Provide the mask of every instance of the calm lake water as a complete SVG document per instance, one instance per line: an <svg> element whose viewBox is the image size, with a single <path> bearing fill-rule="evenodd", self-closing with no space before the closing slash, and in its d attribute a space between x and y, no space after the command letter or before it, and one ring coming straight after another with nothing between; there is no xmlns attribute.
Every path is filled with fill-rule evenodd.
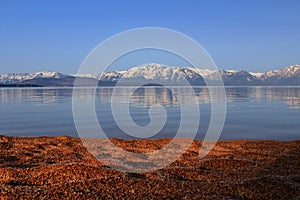
<svg viewBox="0 0 300 200"><path fill-rule="evenodd" d="M225 125L221 135L221 139L260 139L283 140L300 140L300 87L226 87L227 105L227 109ZM72 110L72 88L0 88L0 134L14 136L49 136L68 135L78 137L73 119ZM168 89L161 87L146 87L137 89L132 97L131 95L129 110L133 120L140 126L145 126L150 122L149 113L149 108L155 109L158 104L164 107L167 115L167 119L163 129L151 138L173 137L178 129L181 117L180 105L177 99ZM96 90L95 106L99 123L108 137L127 138L131 139L135 137L127 135L119 129L114 120L111 110L111 96L114 88L110 87L103 87ZM211 116L211 105L208 91L204 88L200 87L194 87L200 109L200 124L198 130L197 139L202 139L206 132ZM75 98L80 98L83 102L92 100L92 89L86 88L80 88L76 94ZM123 101L128 93L128 88L125 87L118 90L118 101L113 103L122 105ZM183 93L186 99L193 98L189 88L177 88L178 92ZM88 120L86 122L87 132L94 132ZM186 137L190 137L189 130L186 130ZM192 102L185 101L187 104Z"/></svg>

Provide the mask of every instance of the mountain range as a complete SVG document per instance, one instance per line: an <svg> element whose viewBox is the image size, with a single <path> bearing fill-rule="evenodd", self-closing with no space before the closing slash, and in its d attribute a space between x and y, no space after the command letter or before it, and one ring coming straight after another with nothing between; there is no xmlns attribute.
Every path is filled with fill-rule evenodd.
<svg viewBox="0 0 300 200"><path fill-rule="evenodd" d="M57 72L47 72L25 73L16 74L16 73L0 75L0 86L58 86L72 86L76 78L78 78L82 84L87 86L91 85L108 86L113 86L121 80L122 85L138 85L146 83L165 85L181 85L186 80L192 85L205 85L204 79L207 81L215 81L221 76L225 85L232 86L248 86L271 85L269 86L283 85L300 86L300 65L294 65L281 69L268 71L261 73L248 72L243 70L242 71L228 70L214 70L186 67L179 67L165 66L157 64L150 64L131 68L127 70L121 71L104 72L96 76L85 74L65 74Z"/></svg>

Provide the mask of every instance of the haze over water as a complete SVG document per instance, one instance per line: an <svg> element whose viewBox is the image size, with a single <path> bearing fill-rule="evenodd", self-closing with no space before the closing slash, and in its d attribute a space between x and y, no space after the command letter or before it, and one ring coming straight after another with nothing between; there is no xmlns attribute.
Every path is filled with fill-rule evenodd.
<svg viewBox="0 0 300 200"><path fill-rule="evenodd" d="M300 140L300 87L226 87L227 101L227 114L224 128L221 135L221 139L259 139L282 140ZM78 137L76 129L74 124L72 112L72 88L0 88L0 134L14 136L49 136L68 135ZM167 115L167 120L165 125L159 133L151 138L174 137L179 126L180 120L180 105L175 96L167 88L161 87L142 87L135 91L134 95L131 97L129 110L134 121L141 126L145 126L150 122L149 113L149 108L156 109L158 104L165 108ZM96 96L95 105L99 122L108 137L135 139L134 137L127 135L120 130L114 121L111 110L111 97L114 87L103 87L96 90ZM194 87L200 109L200 124L196 139L202 139L207 129L210 119L210 99L208 90L202 87ZM79 89L75 98L80 98L83 102L92 100L92 89L86 88ZM184 95L186 100L184 103L189 104L192 97L191 89L187 88L175 88L175 91ZM118 101L114 103L121 105L123 104L128 92L128 88L124 87L118 89ZM89 135L94 132L89 121L86 121L86 127ZM191 136L190 130L185 130L187 138Z"/></svg>

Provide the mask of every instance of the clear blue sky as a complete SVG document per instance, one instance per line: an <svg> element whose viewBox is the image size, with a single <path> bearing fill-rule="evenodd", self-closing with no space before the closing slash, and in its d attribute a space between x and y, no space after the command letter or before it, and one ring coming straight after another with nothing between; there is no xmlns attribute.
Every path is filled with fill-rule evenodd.
<svg viewBox="0 0 300 200"><path fill-rule="evenodd" d="M69 73L75 73L86 55L100 42L112 35L128 29L149 26L165 27L179 31L188 35L200 43L209 53L220 68L229 69L243 69L251 71L264 71L269 69L278 68L300 63L300 0L284 0L280 1L272 0L209 0L205 1L197 0L180 1L172 0L137 0L109 1L41 0L0 0L0 73L19 72L31 72L45 70Z"/></svg>

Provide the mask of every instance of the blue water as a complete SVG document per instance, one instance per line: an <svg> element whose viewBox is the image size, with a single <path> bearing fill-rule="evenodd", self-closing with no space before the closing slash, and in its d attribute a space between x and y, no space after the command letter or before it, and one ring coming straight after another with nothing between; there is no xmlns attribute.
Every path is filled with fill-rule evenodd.
<svg viewBox="0 0 300 200"><path fill-rule="evenodd" d="M300 87L226 87L227 105L227 110L225 123L220 139L259 139L282 140L300 140ZM72 109L72 88L0 88L0 134L14 136L50 136L67 135L78 137L73 118ZM179 102L175 95L166 88L160 87L145 87L137 89L130 99L129 109L132 118L135 123L140 126L145 126L150 123L149 109L164 108L166 113L167 119L163 127L156 135L150 138L174 137L178 129L181 119L181 111ZM102 128L108 137L112 137L134 139L135 137L127 135L117 125L114 120L111 110L111 97L114 87L104 87L102 88L97 88L94 102L99 123ZM192 90L194 90L200 110L200 122L196 139L202 139L206 133L211 116L211 108L209 92L205 88L197 87ZM90 88L80 88L73 98L79 98L83 103L93 100L93 90ZM114 102L114 106L122 106L128 94L128 88L119 88L117 101ZM185 95L186 101L184 103L189 104L194 103L187 100L194 98L189 88L177 88L176 90ZM90 135L94 130L91 123L88 119L86 122L86 130ZM191 133L186 129L186 137L191 137ZM124 113L120 112L121 117Z"/></svg>

